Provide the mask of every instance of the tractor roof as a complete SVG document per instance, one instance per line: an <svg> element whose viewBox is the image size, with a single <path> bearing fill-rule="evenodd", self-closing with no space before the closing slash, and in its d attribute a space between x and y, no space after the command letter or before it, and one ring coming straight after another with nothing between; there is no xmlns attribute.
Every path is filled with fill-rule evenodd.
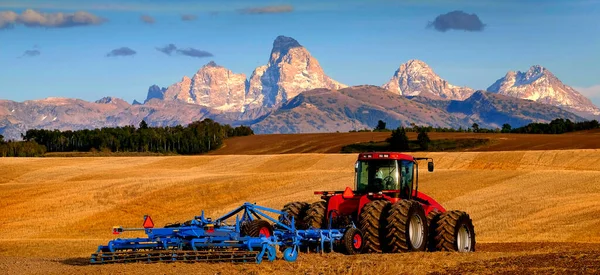
<svg viewBox="0 0 600 275"><path fill-rule="evenodd" d="M397 152L368 152L364 153L360 153L358 159L359 160L387 159L394 160L401 160L414 161L414 157L410 155L404 154Z"/></svg>

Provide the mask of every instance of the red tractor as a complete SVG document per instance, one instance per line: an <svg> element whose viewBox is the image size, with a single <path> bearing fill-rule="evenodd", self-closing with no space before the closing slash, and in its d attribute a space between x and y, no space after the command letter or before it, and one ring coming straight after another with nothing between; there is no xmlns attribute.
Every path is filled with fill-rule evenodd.
<svg viewBox="0 0 600 275"><path fill-rule="evenodd" d="M448 211L432 198L418 191L418 160L428 160L428 172L433 172L434 164L432 158L419 158L396 152L371 152L360 154L355 165L355 190L348 187L343 191L322 191L316 192L323 200L311 204L304 202L292 202L285 205L282 211L294 218L299 229L318 228L326 229L355 227L359 230L354 230L354 253L426 251L453 251L466 252L475 251L475 234L472 220L466 212L456 210Z"/></svg>

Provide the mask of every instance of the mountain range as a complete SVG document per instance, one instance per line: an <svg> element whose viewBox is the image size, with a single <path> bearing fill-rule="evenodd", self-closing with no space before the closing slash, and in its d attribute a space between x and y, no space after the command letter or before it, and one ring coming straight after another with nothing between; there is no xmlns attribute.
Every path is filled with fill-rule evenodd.
<svg viewBox="0 0 600 275"><path fill-rule="evenodd" d="M275 39L267 64L256 68L249 77L242 73L236 73L212 61L203 66L191 77L183 76L181 80L167 87L150 86L145 101L130 104L118 98L106 97L94 102L64 98L51 98L21 102L0 100L0 134L11 139L18 139L27 129L36 128L71 130L90 128L136 125L143 119L151 126L163 126L185 124L206 118L234 125L249 125L258 133L285 133L346 131L374 127L380 119L386 121L390 127L407 126L411 124L466 128L477 122L481 127L496 128L507 122L515 127L534 122L547 122L556 118L580 120L599 117L600 110L581 94L563 83L547 69L537 65L524 72L509 72L484 91L452 85L440 77L423 61L411 60L399 66L388 82L381 86L365 85L349 87L328 77L319 63L299 42L290 37L280 36Z"/></svg>

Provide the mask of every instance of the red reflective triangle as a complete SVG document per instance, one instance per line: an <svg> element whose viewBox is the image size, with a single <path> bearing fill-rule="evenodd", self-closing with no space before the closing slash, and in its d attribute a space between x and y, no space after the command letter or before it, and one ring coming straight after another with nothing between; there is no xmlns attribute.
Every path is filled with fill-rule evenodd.
<svg viewBox="0 0 600 275"><path fill-rule="evenodd" d="M150 216L145 216L144 222L143 225L144 228L153 228L154 226L154 224Z"/></svg>
<svg viewBox="0 0 600 275"><path fill-rule="evenodd" d="M350 187L346 187L345 191L343 192L342 197L346 199L353 198L354 196L354 194L351 188Z"/></svg>

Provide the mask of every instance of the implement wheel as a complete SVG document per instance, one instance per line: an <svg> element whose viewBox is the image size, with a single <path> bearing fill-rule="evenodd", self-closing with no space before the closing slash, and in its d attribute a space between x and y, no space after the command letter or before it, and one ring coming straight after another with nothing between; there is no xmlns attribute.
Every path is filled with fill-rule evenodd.
<svg viewBox="0 0 600 275"><path fill-rule="evenodd" d="M440 215L436 225L435 250L438 251L474 252L476 243L474 227L471 219L467 212L455 210L453 211L449 211Z"/></svg>
<svg viewBox="0 0 600 275"><path fill-rule="evenodd" d="M359 229L355 228L349 228L344 234L342 238L341 247L341 252L347 255L352 255L361 253L363 249L363 234Z"/></svg>
<svg viewBox="0 0 600 275"><path fill-rule="evenodd" d="M256 220L245 222L241 225L241 236L258 237L262 235L269 237L273 236L273 229L272 225L268 222L260 219L256 219Z"/></svg>
<svg viewBox="0 0 600 275"><path fill-rule="evenodd" d="M327 219L326 215L327 209L327 201L320 201L311 204L308 209L304 221L305 226L306 224L306 228L312 228L316 229L327 228Z"/></svg>
<svg viewBox="0 0 600 275"><path fill-rule="evenodd" d="M359 218L359 226L363 236L363 251L367 253L382 253L382 247L381 238L385 236L384 232L385 228L387 214L390 202L383 200L375 200L366 204L361 211Z"/></svg>
<svg viewBox="0 0 600 275"><path fill-rule="evenodd" d="M282 212L286 212L289 219L294 219L296 228L299 229L305 229L306 227L303 221L305 219L306 213L309 207L309 203L303 202L291 202L284 205ZM279 217L279 221L287 225L290 223L281 215Z"/></svg>
<svg viewBox="0 0 600 275"><path fill-rule="evenodd" d="M427 220L423 208L419 202L411 200L402 200L393 204L389 210L387 218L386 235L387 245L386 250L392 253L414 251L425 251L427 246L428 230Z"/></svg>

